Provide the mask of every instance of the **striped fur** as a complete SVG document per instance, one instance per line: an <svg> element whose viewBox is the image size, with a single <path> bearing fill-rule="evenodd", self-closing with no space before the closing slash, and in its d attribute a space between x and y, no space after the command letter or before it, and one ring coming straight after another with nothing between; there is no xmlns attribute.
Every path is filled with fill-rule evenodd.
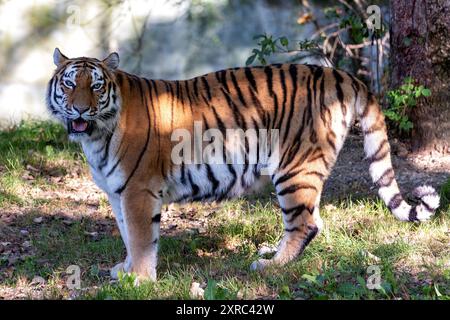
<svg viewBox="0 0 450 320"><path fill-rule="evenodd" d="M80 116L89 123L90 132L70 134L71 138L80 142L88 160L94 180L107 193L118 223L128 253L126 262L116 268L155 279L161 208L163 203L223 200L254 190L270 181L275 185L285 226L285 234L274 257L269 260L260 259L252 265L252 269L260 269L271 264L284 264L298 256L321 229L322 221L319 215L319 203L323 185L331 171L353 121L359 118L364 132L364 147L370 166L371 177L379 189L379 195L397 218L407 221L423 221L431 217L439 204L439 197L432 187L419 187L414 194L421 200L418 206L412 208L403 199L398 188L392 167L384 117L377 102L362 82L345 72L320 66L283 64L260 67L227 69L182 81L153 80L135 76L117 69L118 58L115 54L102 61L91 58L68 59L55 50L56 71L49 83L47 99L49 110L66 125L81 115L76 110L88 110ZM187 163L174 164L170 156L176 142L170 138L175 129L183 128L193 133L195 121L201 122L203 130L215 129L225 134L226 129L278 129L280 145L278 166L271 176L261 175L263 167L260 163L272 157L274 150L263 151L257 165L247 161L241 164ZM95 91L90 83L99 77L103 81L101 90ZM71 76L76 88L65 88L64 77ZM254 142L247 140L243 148L248 149ZM233 153L233 149L224 147L224 154ZM79 84L84 88L79 95Z"/></svg>

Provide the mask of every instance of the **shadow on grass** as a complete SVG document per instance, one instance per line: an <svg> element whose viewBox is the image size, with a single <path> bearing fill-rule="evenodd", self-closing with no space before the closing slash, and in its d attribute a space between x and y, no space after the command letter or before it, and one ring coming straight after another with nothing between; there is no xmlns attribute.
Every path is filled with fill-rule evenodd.
<svg viewBox="0 0 450 320"><path fill-rule="evenodd" d="M403 256L411 252L411 246L403 242L373 245L372 251L384 261L381 267L385 283L384 291L374 293L367 290L361 282L367 278L367 260L358 250L350 250L343 244L329 252L327 245L319 240L313 241L300 259L283 268L275 268L261 274L249 272L250 263L257 259L256 250L260 244L266 241L273 243L281 234L281 214L269 221L245 226L236 219L215 224L204 234L194 234L186 229L173 237L161 236L158 272L161 281L150 290L136 296L132 289L121 291L114 295L114 286L121 287L121 283L111 286L109 282L108 269L125 258L124 246L115 228L114 219L86 215L76 218L63 212L49 213L37 207L18 213L14 211L5 223L4 215L0 214L0 242L9 244L1 244L0 269L0 283L16 287L24 276L28 281L39 275L51 283L67 279L66 268L77 264L81 269L82 287L105 285L107 290L94 297L104 298L137 297L189 298L189 287L193 280L209 283L212 278L232 293L224 298L236 297L239 290L250 286L267 288L260 296L290 298L387 298L395 296L406 297L411 294L420 296L422 280L417 279L417 274L398 269L395 263ZM7 138L0 145L0 166L12 159L22 167L30 161L30 148L44 157L58 157L61 153L68 152L68 158L73 159L79 157L79 148L66 142L64 128L50 124L48 128L26 127L16 132L1 133L0 138ZM271 188L267 188L262 194L250 196L248 200L250 211L252 204L259 203L264 207L273 205L276 201ZM21 204L22 199L17 195L0 189L0 202ZM448 197L443 197L443 202L440 210L441 214L447 214L450 210ZM225 241L230 234L241 237L238 244L233 246ZM68 211L83 204L76 201L68 201ZM340 203L334 199L325 198L321 205ZM445 279L440 274L433 279L439 283L445 283ZM360 195L351 199L367 199L368 195ZM346 195L344 203L351 202ZM177 292L178 285L183 289ZM423 283L428 289L429 283ZM34 222L41 217L42 221ZM350 225L347 231L352 231Z"/></svg>
<svg viewBox="0 0 450 320"><path fill-rule="evenodd" d="M21 204L23 203L23 199L20 197L14 194L0 189L0 205L1 207L3 203L8 204L12 204L10 203L17 204Z"/></svg>
<svg viewBox="0 0 450 320"><path fill-rule="evenodd" d="M320 239L309 246L302 257L284 267L270 269L260 274L249 271L249 265L257 258L256 247L270 236L262 227L260 234L254 234L234 248L228 248L224 241L230 228L239 234L239 226L210 227L204 235L185 230L172 237L162 235L160 243L158 271L158 283L137 289L122 282L110 284L108 269L125 258L124 246L119 235L114 233L115 222L107 217L99 219L87 216L77 219L61 214L47 216L37 210L26 212L3 225L9 232L1 232L0 242L11 242L8 249L13 253L19 253L15 261L0 260L1 283L14 287L18 285L21 278L32 279L38 275L50 282L61 282L62 287L70 274L66 274L67 266L76 265L81 269L82 287L100 286L99 290L81 296L85 298L143 299L148 298L190 298L189 288L192 281L208 284L216 282L216 298L232 299L237 297L238 291L249 286L262 286L266 288L266 297L291 299L295 298L318 299L371 299L414 296L422 298L424 286L431 286L425 282L421 284L420 276L398 269L397 262L412 251L412 247L403 241L386 244L372 245L372 252L381 259L382 263L369 263L366 257L357 250L348 250L345 245L337 247L330 253ZM379 291L368 290L365 285L368 277L367 267L372 264L378 265L383 277ZM440 275L434 275L434 282L442 285L446 280ZM64 288L53 298L63 297ZM31 242L31 247L24 247L25 240ZM39 223L34 222L37 217L44 217Z"/></svg>

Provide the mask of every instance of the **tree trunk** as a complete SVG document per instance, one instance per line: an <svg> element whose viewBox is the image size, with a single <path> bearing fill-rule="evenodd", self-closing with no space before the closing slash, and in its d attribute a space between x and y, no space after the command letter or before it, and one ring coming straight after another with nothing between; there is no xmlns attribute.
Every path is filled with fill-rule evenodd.
<svg viewBox="0 0 450 320"><path fill-rule="evenodd" d="M418 82L431 90L432 94L429 98L420 98L416 107L411 108L410 117L414 125L411 143L413 151L420 152L437 151L441 153L450 153L450 0L445 0L390 0L391 24L390 36L391 46L391 88L396 88L402 83L404 78L410 76Z"/></svg>

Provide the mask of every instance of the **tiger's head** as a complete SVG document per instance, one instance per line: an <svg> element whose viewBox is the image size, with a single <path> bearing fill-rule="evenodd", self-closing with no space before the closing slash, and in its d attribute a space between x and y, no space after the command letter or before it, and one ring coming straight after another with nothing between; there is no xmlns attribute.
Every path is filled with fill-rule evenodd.
<svg viewBox="0 0 450 320"><path fill-rule="evenodd" d="M55 72L48 85L47 92L47 105L51 113L66 126L71 139L79 141L90 136L97 131L110 131L115 124L116 119L120 105L120 94L118 86L114 83L114 70L119 66L119 57L117 53L111 53L108 57L101 61L97 59L84 57L69 59L56 48L53 57L54 62L57 67Z"/></svg>

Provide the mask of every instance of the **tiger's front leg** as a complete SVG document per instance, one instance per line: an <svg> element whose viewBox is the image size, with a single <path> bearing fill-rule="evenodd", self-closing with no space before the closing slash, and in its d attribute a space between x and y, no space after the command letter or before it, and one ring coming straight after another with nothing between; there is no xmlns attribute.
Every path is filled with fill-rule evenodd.
<svg viewBox="0 0 450 320"><path fill-rule="evenodd" d="M129 268L131 261L129 253L128 236L125 224L125 219L121 208L119 195L115 194L108 194L108 199L113 211L116 221L118 227L123 241L125 246L127 255L125 261L121 262L116 265L110 270L110 274L112 279L118 279L118 274Z"/></svg>
<svg viewBox="0 0 450 320"><path fill-rule="evenodd" d="M158 247L162 203L161 199L154 194L148 187L142 188L130 187L121 194L121 206L123 211L128 238L128 252L131 263L125 267L125 272L137 274L139 280L156 280L157 253Z"/></svg>

